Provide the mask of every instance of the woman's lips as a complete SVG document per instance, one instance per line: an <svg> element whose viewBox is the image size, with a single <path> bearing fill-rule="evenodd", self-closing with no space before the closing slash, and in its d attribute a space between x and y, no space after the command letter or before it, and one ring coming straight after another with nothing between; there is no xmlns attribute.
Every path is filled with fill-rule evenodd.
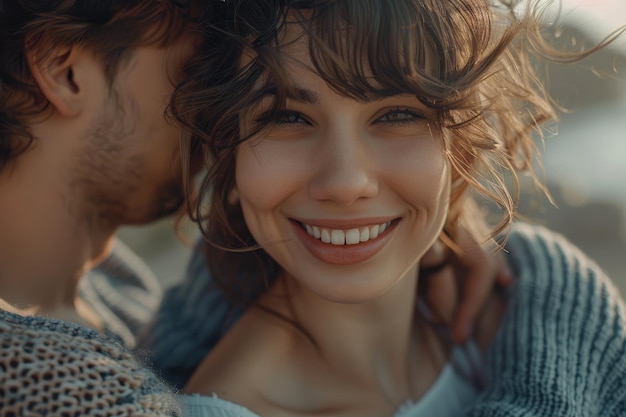
<svg viewBox="0 0 626 417"><path fill-rule="evenodd" d="M365 226L343 228L337 227L330 227L291 220L298 236L305 246L315 257L324 262L337 265L346 265L360 263L370 258L380 251L389 239L400 219L373 222Z"/></svg>

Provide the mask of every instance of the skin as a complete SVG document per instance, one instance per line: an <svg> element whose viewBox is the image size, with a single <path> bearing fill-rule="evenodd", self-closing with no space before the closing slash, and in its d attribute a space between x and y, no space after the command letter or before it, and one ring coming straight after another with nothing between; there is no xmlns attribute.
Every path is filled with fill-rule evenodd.
<svg viewBox="0 0 626 417"><path fill-rule="evenodd" d="M174 86L173 81L181 78L180 70L183 62L190 54L190 46L186 40L182 40L166 48L148 47L139 49L120 72L112 89L100 91L103 101L81 139L87 146L76 152L74 165L75 178L92 205L91 210L99 215L95 221L99 223L126 224L146 223L173 213L182 205L183 197L180 176L181 170L179 141L179 130L164 119L163 115Z"/></svg>
<svg viewBox="0 0 626 417"><path fill-rule="evenodd" d="M25 314L43 314L102 328L98 318L74 295L80 275L107 255L113 232L121 225L150 222L174 211L182 202L178 138L178 132L163 119L163 112L183 61L187 59L192 49L189 39L185 38L166 48L151 46L138 49L123 63L111 86L105 78L101 62L88 51L75 46L54 50L46 61L35 60L38 51L31 51L29 63L36 82L50 104L46 111L30 120L30 128L37 139L34 147L19 157L0 173L0 226L4 232L0 240L0 292L3 309ZM504 269L500 257L488 257L479 250L482 261L463 273L464 298L458 301L434 304L435 315L443 322L456 324L452 334L460 341L467 337L467 323L475 318L483 300L477 296L492 287L494 278L501 281ZM458 272L446 267L433 276L431 290L435 297L457 287ZM441 263L445 256L436 242L424 263L434 265Z"/></svg>
<svg viewBox="0 0 626 417"><path fill-rule="evenodd" d="M463 227L459 227L458 234L458 244L463 250L461 256L455 258L455 262L449 263L444 267L421 279L426 288L425 297L434 317L434 321L447 327L453 342L459 344L466 342L472 335L476 336L477 324L484 320L486 309L494 303L499 304L499 299L494 293L494 288L505 289L514 282L513 274L505 260L501 251L493 245L481 245L472 234ZM447 254L446 249L441 242L437 241L420 261L420 265L425 268L441 264L442 260Z"/></svg>
<svg viewBox="0 0 626 417"><path fill-rule="evenodd" d="M313 105L294 102L287 104L297 122L274 125L263 141L240 146L237 161L237 188L246 223L256 240L285 270L285 279L314 292L318 296L338 303L361 303L378 297L405 275L416 275L417 262L438 236L447 213L450 177L448 166L436 137L427 120L414 115L423 111L416 98L406 95L363 104L334 94L309 72L301 71L303 80L300 88L313 92L320 97ZM323 233L328 230L361 230L389 222L391 226L380 237L359 245L331 245L309 237L302 224L317 227ZM408 122L386 122L387 118L416 118ZM287 240L287 244L275 245L270 243Z"/></svg>
<svg viewBox="0 0 626 417"><path fill-rule="evenodd" d="M288 100L285 112L266 130L239 147L236 160L236 190L247 225L255 239L284 269L276 284L257 303L298 324L294 326L261 309L250 309L199 367L184 391L218 396L243 405L260 415L285 416L299 415L354 416L392 415L406 399L419 399L434 382L449 353L431 328L414 312L420 260L436 240L443 227L449 204L451 169L443 153L441 133L429 119L432 115L410 94L363 102L336 94L311 69L305 37L282 48L292 60L285 68L299 89L308 91L312 101ZM310 236L303 224L320 229L362 229L382 223L391 225L380 237L355 245L332 245ZM245 116L242 125L244 134L263 110L263 102L255 114ZM489 329L479 325L488 341L498 324ZM496 312L490 303L485 309L488 316Z"/></svg>
<svg viewBox="0 0 626 417"><path fill-rule="evenodd" d="M163 114L176 81L181 78L182 65L192 54L192 39L185 36L168 47L148 46L131 51L110 85L105 75L102 63L87 49L73 45L55 50L43 61L36 59L37 51L30 51L29 62L34 79L50 104L46 111L29 120L29 127L36 139L33 147L19 157L0 173L0 228L3 232L0 238L0 293L4 302L20 313L47 315L100 328L101 324L87 306L76 297L77 282L82 274L107 255L116 229L122 225L149 222L175 211L183 201L180 174L179 131L165 121Z"/></svg>

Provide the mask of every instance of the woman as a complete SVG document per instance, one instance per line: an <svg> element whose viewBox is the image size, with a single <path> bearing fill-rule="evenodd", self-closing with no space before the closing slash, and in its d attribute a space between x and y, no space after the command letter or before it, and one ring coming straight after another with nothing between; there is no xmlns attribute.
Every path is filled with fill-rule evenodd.
<svg viewBox="0 0 626 417"><path fill-rule="evenodd" d="M551 50L540 37L538 8L479 0L421 1L412 0L262 1L220 1L211 9L213 24L206 31L205 68L198 66L198 83L190 83L186 104L202 108L198 114L181 115L182 122L204 140L211 168L201 190L210 197L207 213L197 210L209 243L205 255L213 276L236 297L251 305L198 367L184 390L193 395L185 398L190 415L244 417L302 415L354 416L477 415L619 415L626 407L626 340L624 304L600 269L566 241L546 230L513 223L515 200L506 185L522 173L529 173L543 189L533 169L535 155L532 134L556 115L533 69L535 56L567 60L574 57ZM459 252L459 224L471 230L483 219L468 210L476 193L502 206L502 218L489 236L502 243L517 281L510 294L494 293L466 345L452 345L447 332L434 325L420 293L420 263L427 250L438 241ZM272 278L272 284L258 298L254 297Z"/></svg>

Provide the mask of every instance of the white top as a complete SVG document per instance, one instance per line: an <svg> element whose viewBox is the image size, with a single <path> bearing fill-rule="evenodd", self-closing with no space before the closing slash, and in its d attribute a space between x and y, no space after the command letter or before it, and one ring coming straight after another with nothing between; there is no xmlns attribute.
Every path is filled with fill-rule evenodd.
<svg viewBox="0 0 626 417"><path fill-rule="evenodd" d="M452 359L444 367L434 383L420 400L416 402L409 400L398 409L393 417L417 417L433 415L440 417L455 417L463 414L464 407L470 404L474 396L478 393L479 388L475 380L482 378L483 359L475 343L469 342L463 347L455 347L452 351ZM185 409L183 414L187 417L262 417L242 406L222 399L215 395L211 396L191 395L182 395L181 400Z"/></svg>

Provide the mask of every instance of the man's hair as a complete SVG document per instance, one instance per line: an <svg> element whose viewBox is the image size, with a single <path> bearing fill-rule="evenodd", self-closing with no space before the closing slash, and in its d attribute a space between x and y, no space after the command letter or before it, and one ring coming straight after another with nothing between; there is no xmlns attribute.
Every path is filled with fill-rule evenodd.
<svg viewBox="0 0 626 417"><path fill-rule="evenodd" d="M49 104L33 79L26 58L29 51L36 60L46 59L46 54L58 47L78 45L89 49L102 63L108 82L112 84L120 64L128 55L129 51L138 46L157 44L167 45L178 37L184 29L187 15L186 2L169 0L3 0L0 3L0 171L12 159L29 148L35 139L32 135L26 122L28 118L45 110Z"/></svg>

